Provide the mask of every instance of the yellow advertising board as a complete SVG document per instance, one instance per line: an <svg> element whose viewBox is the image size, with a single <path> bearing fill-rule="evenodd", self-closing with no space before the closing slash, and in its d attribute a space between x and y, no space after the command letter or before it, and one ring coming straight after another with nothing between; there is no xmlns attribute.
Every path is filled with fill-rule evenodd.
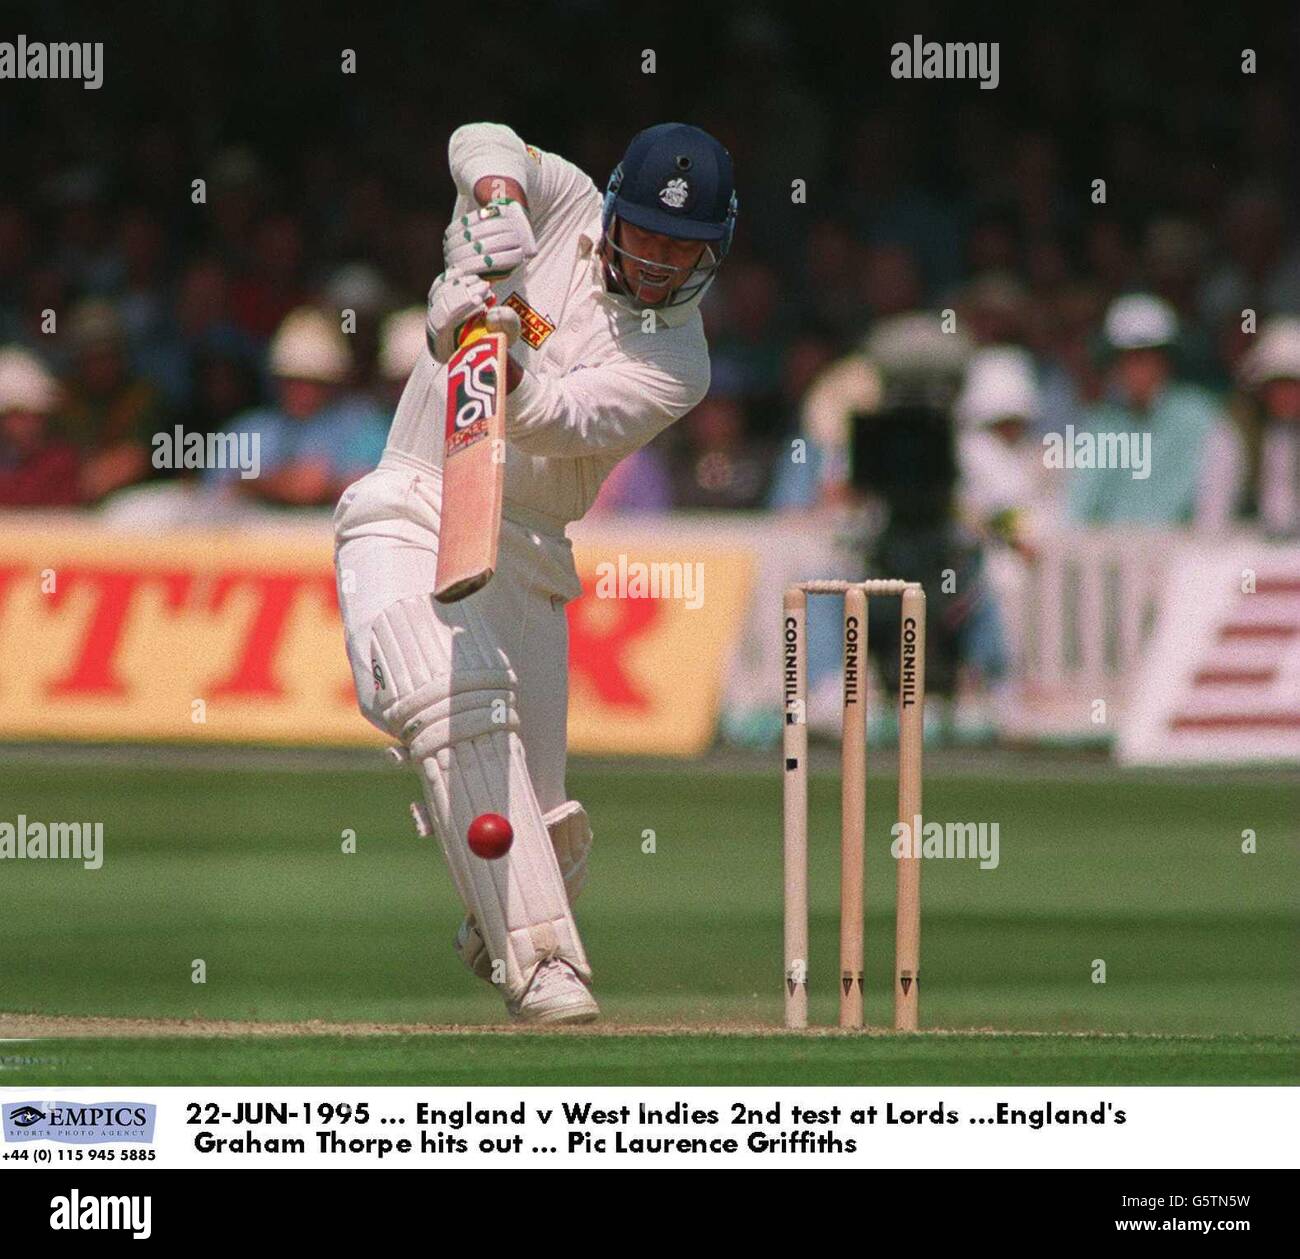
<svg viewBox="0 0 1300 1259"><path fill-rule="evenodd" d="M11 515L0 533L0 738L258 742L353 745L382 740L357 711L343 645L328 530L195 531L163 537L105 530L81 521L15 525ZM667 552L603 554L598 539L578 549L585 596L570 606L570 746L583 752L691 755L709 746L716 724L723 672L742 624L750 570L744 551L714 552L676 542Z"/></svg>
<svg viewBox="0 0 1300 1259"><path fill-rule="evenodd" d="M745 624L751 581L751 559L745 550L709 548L701 530L701 545L677 536L671 544L609 542L587 533L574 552L585 595L569 607L570 643L570 749L581 752L696 756L710 745L715 732L725 678L738 637Z"/></svg>
<svg viewBox="0 0 1300 1259"><path fill-rule="evenodd" d="M331 541L328 532L198 532L157 537L77 526L54 527L34 533L6 529L0 539L0 730L3 737L356 743L379 737L355 709L333 579Z"/></svg>

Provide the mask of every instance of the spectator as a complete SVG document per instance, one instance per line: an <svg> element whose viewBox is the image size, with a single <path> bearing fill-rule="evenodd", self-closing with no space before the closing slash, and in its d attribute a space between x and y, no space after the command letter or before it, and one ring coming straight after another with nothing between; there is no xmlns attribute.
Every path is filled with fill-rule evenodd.
<svg viewBox="0 0 1300 1259"><path fill-rule="evenodd" d="M860 279L865 266L865 248L854 234L843 225L830 219L823 219L813 224L808 231L801 273L804 290L799 303L815 328L824 333L843 337L864 329L868 318L862 302Z"/></svg>
<svg viewBox="0 0 1300 1259"><path fill-rule="evenodd" d="M258 224L253 233L252 259L248 270L235 281L231 290L231 308L237 325L257 340L265 340L305 298L301 277L303 262L303 243L299 225L291 215L276 214Z"/></svg>
<svg viewBox="0 0 1300 1259"><path fill-rule="evenodd" d="M218 344L199 351L191 363L192 400L187 410L186 429L207 433L221 432L237 415L254 406L261 395L261 381L255 360Z"/></svg>
<svg viewBox="0 0 1300 1259"><path fill-rule="evenodd" d="M708 39L678 50L678 109L713 118L748 178L735 253L705 308L717 393L735 398L744 446L775 440L797 410L782 363L793 335L820 343L835 358L891 312L955 305L959 327L980 345L1023 345L1035 354L1043 399L1042 428L1060 432L1101 398L1101 376L1086 354L1109 299L1140 282L1173 306L1179 322L1177 381L1225 388L1256 337L1241 321L1246 307L1266 316L1300 311L1300 254L1288 192L1296 130L1283 78L1248 75L1223 111L1220 61L1186 55L1192 35L1172 47L1166 22L1135 17L1123 66L1142 44L1175 54L1140 59L1166 116L1144 119L1122 75L1106 74L1101 42L1061 41L1039 21L1004 31L1003 64L1026 67L1028 80L972 95L966 85L873 80L867 99L851 73L825 73L828 50L810 27L768 5L714 31L729 49L722 65ZM288 311L312 299L359 316L351 347L353 385L385 392L374 338L383 315L421 297L437 270L451 192L440 162L406 162L400 155L441 143L456 114L358 77L344 92L281 59L267 60L247 100L284 94L284 108L246 110L235 83L218 75L219 45L189 48L185 81L144 120L123 109L96 113L92 145L68 148L67 136L86 136L56 84L29 83L13 126L26 174L0 193L0 340L36 351L80 404L80 363L47 323L85 295L114 298L131 369L189 429L223 424L267 394L266 345ZM511 87L502 108L528 118L529 139L579 156L599 187L616 157L616 138L654 99L623 97L598 120L571 114L554 91L523 98ZM590 24L582 4L541 18L520 45L541 49L532 66L551 63L549 46L582 47ZM834 482L836 445L811 446L809 463L779 459L778 502L807 501L823 471ZM167 22L141 26L123 82L136 82L175 41ZM629 485L656 497L656 458L676 449L672 438L635 466ZM418 73L419 38L385 48L394 77ZM470 98L473 68L454 66L439 79L446 101ZM1196 38L1218 47L1237 19L1213 12ZM267 47L279 47L291 32L287 18L263 14ZM616 68L600 61L591 89L614 100ZM207 178L205 201L190 203L175 192L197 174ZM1089 180L1108 172L1109 205L1092 204ZM130 482L129 468L101 463L108 485ZM1264 24L1260 44L1278 47L1282 26ZM186 115L197 83L203 115ZM642 75L652 97L664 84ZM303 130L307 114L329 122Z"/></svg>
<svg viewBox="0 0 1300 1259"><path fill-rule="evenodd" d="M1040 318L1027 331L1028 346L1036 353L1041 369L1040 382L1043 413L1039 432L1063 432L1068 425L1077 425L1084 408L1099 401L1103 393L1104 381L1095 348L1094 330L1104 313L1105 303L1100 291L1091 285L1079 283L1067 286L1045 305Z"/></svg>
<svg viewBox="0 0 1300 1259"><path fill-rule="evenodd" d="M33 233L30 218L18 205L0 202L0 342L17 338L22 330L15 313L21 304L25 280L32 262L33 246Z"/></svg>
<svg viewBox="0 0 1300 1259"><path fill-rule="evenodd" d="M755 508L761 503L767 474L766 464L754 442L746 439L744 412L736 397L714 394L707 397L679 423L681 440L673 472L675 506L683 508Z"/></svg>
<svg viewBox="0 0 1300 1259"><path fill-rule="evenodd" d="M955 411L962 430L958 441L960 513L985 537L1000 539L1025 554L1031 554L1033 533L1056 517L1056 480L1044 464L1043 447L1034 430L1042 407L1033 360L1025 350L1003 347L980 350L972 357Z"/></svg>
<svg viewBox="0 0 1300 1259"><path fill-rule="evenodd" d="M70 166L54 178L50 190L55 206L54 238L52 242L54 263L76 292L103 295L112 291L119 269L118 259L109 241L105 178L103 172L90 166Z"/></svg>
<svg viewBox="0 0 1300 1259"><path fill-rule="evenodd" d="M869 246L864 257L859 291L874 321L902 314L920 306L923 293L921 281L912 253L904 245L888 243Z"/></svg>
<svg viewBox="0 0 1300 1259"><path fill-rule="evenodd" d="M1242 359L1239 381L1257 410L1258 422L1250 427L1248 440L1217 441L1205 477L1209 492L1217 488L1225 492L1219 517L1225 524L1233 515L1255 521L1273 537L1300 537L1300 318L1287 316L1273 319L1259 332L1257 345Z"/></svg>
<svg viewBox="0 0 1300 1259"><path fill-rule="evenodd" d="M1227 374L1220 369L1211 340L1196 320L1196 286L1204 254L1203 234L1193 224L1177 219L1168 218L1153 221L1147 230L1144 248L1143 268L1150 281L1152 292L1172 306L1179 321L1179 363L1190 379L1211 388L1222 389L1229 383Z"/></svg>
<svg viewBox="0 0 1300 1259"><path fill-rule="evenodd" d="M0 348L0 507L48 507L73 505L79 501L79 454L73 445L49 434L49 421L60 399L56 381L34 355L16 346Z"/></svg>
<svg viewBox="0 0 1300 1259"><path fill-rule="evenodd" d="M778 441L771 482L765 505L776 510L811 507L814 503L821 475L821 451L812 435L801 432L800 419L805 399L825 372L832 358L831 348L827 338L806 336L793 340L784 356L781 403L786 421L783 426L784 436Z"/></svg>
<svg viewBox="0 0 1300 1259"><path fill-rule="evenodd" d="M1055 479L1044 465L1043 446L1034 429L1041 413L1041 398L1032 357L1017 347L979 349L972 357L954 410L961 429L958 439L958 512L981 540L1003 542L1028 559L1034 558L1034 537L1058 515ZM1008 653L999 596L1006 591L991 581L980 581L967 610L961 640L962 683L953 721L964 737L988 737L997 726L988 705L1007 675Z"/></svg>
<svg viewBox="0 0 1300 1259"><path fill-rule="evenodd" d="M850 498L852 416L877 410L881 400L881 384L878 372L865 354L866 342L860 343L852 352L817 373L803 400L799 436L798 458L793 457L794 452L783 450L775 486L769 505L779 509L837 505Z"/></svg>
<svg viewBox="0 0 1300 1259"><path fill-rule="evenodd" d="M211 163L211 219L213 231L212 250L233 272L242 273L250 263L249 245L268 185L266 174L256 155L248 149L236 147L219 152Z"/></svg>
<svg viewBox="0 0 1300 1259"><path fill-rule="evenodd" d="M671 509L673 492L670 468L657 442L638 449L620 462L603 482L588 516L642 513L663 513Z"/></svg>
<svg viewBox="0 0 1300 1259"><path fill-rule="evenodd" d="M243 414L228 431L257 438L259 445L260 474L242 478L238 469L211 469L208 473L210 484L272 506L333 506L345 486L377 463L386 439L386 424L371 404L342 392L350 374L351 363L346 339L329 317L309 307L291 312L276 333L270 348L270 366L276 390L275 405Z"/></svg>
<svg viewBox="0 0 1300 1259"><path fill-rule="evenodd" d="M1068 430L1060 444L1068 473L1070 518L1081 524L1104 525L1127 523L1171 526L1193 524L1203 506L1200 493L1207 440L1224 419L1209 393L1173 378L1172 352L1178 335L1178 320L1169 304L1149 294L1133 294L1114 300L1105 315L1104 335L1109 358L1111 396L1084 412L1081 431L1072 443ZM1085 460L1074 456L1078 438L1090 444L1097 457L1083 466Z"/></svg>
<svg viewBox="0 0 1300 1259"><path fill-rule="evenodd" d="M1260 522L1269 532L1294 537L1300 534L1300 318L1276 318L1262 331L1260 344L1247 359L1244 375L1246 385L1258 393L1263 419L1260 453L1253 483L1248 486L1248 497Z"/></svg>
<svg viewBox="0 0 1300 1259"><path fill-rule="evenodd" d="M723 324L718 328L714 309L710 309L710 324L717 328L711 339L713 371L730 392L742 394L749 398L771 398L779 388L780 358L783 340L776 322L779 288L776 276L768 266L754 261L738 263L732 270L724 270L719 277L721 303L711 303L712 307L722 306Z"/></svg>
<svg viewBox="0 0 1300 1259"><path fill-rule="evenodd" d="M259 342L235 324L229 310L229 279L225 266L213 256L197 258L182 274L172 316L173 330L166 342L168 361L166 372L169 379L175 380L186 405L203 405L193 392L202 388L199 373L201 361L219 359L231 361L241 370L260 363Z"/></svg>
<svg viewBox="0 0 1300 1259"><path fill-rule="evenodd" d="M1193 319L1196 313L1196 285L1205 254L1204 235L1194 223L1171 217L1154 220L1148 227L1145 235L1143 264L1154 294L1169 303L1183 322Z"/></svg>
<svg viewBox="0 0 1300 1259"><path fill-rule="evenodd" d="M73 369L67 384L67 402L60 415L66 435L82 452L80 496L88 503L98 502L117 489L145 480L151 473L148 451L152 435L167 428L170 421L158 390L147 379L133 374L128 367L124 328L116 307L104 299L88 299L72 311L69 334L73 349Z"/></svg>
<svg viewBox="0 0 1300 1259"><path fill-rule="evenodd" d="M144 208L136 207L126 213L119 224L116 247L120 258L121 276L116 288L120 293L117 302L128 340L134 346L143 347L162 335L167 317L167 297L164 277L167 260L163 236L159 223Z"/></svg>
<svg viewBox="0 0 1300 1259"><path fill-rule="evenodd" d="M1206 277L1200 296L1201 314L1212 333L1225 323L1239 322L1246 307L1265 314L1300 311L1300 245L1288 237L1285 207L1280 197L1269 188L1257 186L1238 191L1227 207L1221 233L1229 256Z"/></svg>
<svg viewBox="0 0 1300 1259"><path fill-rule="evenodd" d="M956 306L962 324L976 345L985 346L1023 344L1030 311L1028 295L1023 285L1011 272L989 271L979 276L958 295Z"/></svg>
<svg viewBox="0 0 1300 1259"><path fill-rule="evenodd" d="M355 383L360 386L368 386L375 377L380 344L381 326L385 312L393 306L393 299L383 278L375 268L363 263L353 263L341 267L330 276L325 285L320 303L323 307L341 315L346 311L352 311L354 326L349 338Z"/></svg>
<svg viewBox="0 0 1300 1259"><path fill-rule="evenodd" d="M403 309L387 316L381 325L378 361L380 379L377 392L380 408L387 414L394 410L412 370L422 354L427 353L426 320L426 309L420 306Z"/></svg>

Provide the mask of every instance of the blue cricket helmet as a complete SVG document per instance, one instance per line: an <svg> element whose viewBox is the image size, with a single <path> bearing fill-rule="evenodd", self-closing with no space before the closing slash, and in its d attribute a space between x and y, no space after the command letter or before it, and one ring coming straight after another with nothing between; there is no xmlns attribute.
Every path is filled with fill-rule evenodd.
<svg viewBox="0 0 1300 1259"><path fill-rule="evenodd" d="M704 130L684 123L662 123L637 133L610 177L604 199L603 233L615 255L625 253L611 238L611 227L616 218L639 228L677 239L702 241L708 246L709 264L695 269L698 280L677 290L665 304L673 305L688 301L709 282L731 246L737 213L732 161L727 149Z"/></svg>

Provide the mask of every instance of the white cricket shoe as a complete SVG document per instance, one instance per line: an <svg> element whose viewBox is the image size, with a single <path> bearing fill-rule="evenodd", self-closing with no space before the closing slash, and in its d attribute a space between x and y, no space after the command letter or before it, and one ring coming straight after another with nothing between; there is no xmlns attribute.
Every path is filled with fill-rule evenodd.
<svg viewBox="0 0 1300 1259"><path fill-rule="evenodd" d="M590 1022L599 1016L599 1007L588 989L568 962L557 958L549 958L538 965L529 988L519 1000L507 1002L507 1008L514 1021L539 1024Z"/></svg>

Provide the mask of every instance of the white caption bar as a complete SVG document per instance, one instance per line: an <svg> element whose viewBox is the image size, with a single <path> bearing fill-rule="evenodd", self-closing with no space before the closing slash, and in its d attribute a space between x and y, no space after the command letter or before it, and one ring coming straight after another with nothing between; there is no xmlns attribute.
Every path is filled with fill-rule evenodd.
<svg viewBox="0 0 1300 1259"><path fill-rule="evenodd" d="M28 1149L28 1158L0 1158L0 1172L8 1167L300 1168L415 1167L688 1167L1257 1168L1292 1166L1282 1136L1300 1128L1300 1097L1294 1089L1270 1087L689 1088L65 1088L42 1086L32 1089L0 1089L0 1101L45 1106L114 1100L156 1106L153 1143L83 1145L49 1140L0 1142L0 1155Z"/></svg>

